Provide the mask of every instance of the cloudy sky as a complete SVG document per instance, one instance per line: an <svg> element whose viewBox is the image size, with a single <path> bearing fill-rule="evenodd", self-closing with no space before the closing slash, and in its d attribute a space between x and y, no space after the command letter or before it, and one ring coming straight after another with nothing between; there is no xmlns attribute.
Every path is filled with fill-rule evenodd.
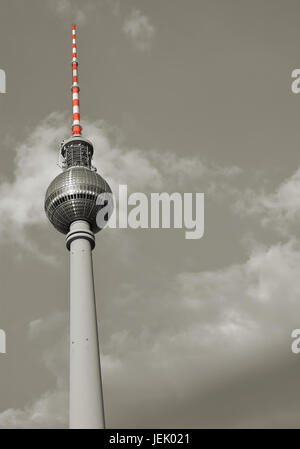
<svg viewBox="0 0 300 449"><path fill-rule="evenodd" d="M205 192L205 234L201 240L185 240L183 230L106 230L98 235L94 261L107 427L188 427L193 428L300 427L300 355L291 353L291 331L300 327L300 192L299 143L300 97L291 92L291 71L300 67L299 34L300 3L296 0L88 0L80 2L75 0L2 0L0 15L0 68L6 71L8 93L0 95L1 122L0 207L0 326L7 334L7 354L0 354L0 428L68 427L68 257L63 238L47 222L43 209L44 191L58 172L57 159L59 142L70 135L71 113L71 23L78 26L79 68L84 135L95 144L94 164L115 190L122 183L132 192Z"/></svg>

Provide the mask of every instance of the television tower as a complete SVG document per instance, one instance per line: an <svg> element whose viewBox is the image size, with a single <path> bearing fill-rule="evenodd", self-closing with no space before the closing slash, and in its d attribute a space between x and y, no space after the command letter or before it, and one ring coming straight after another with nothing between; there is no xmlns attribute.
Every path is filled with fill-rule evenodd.
<svg viewBox="0 0 300 449"><path fill-rule="evenodd" d="M97 199L100 194L107 193L111 194L111 190L107 182L98 174L92 165L93 145L88 139L82 137L82 128L80 124L79 101L78 66L76 39L76 26L72 25L72 60L73 80L72 87L73 113L72 136L62 142L60 150L63 171L52 181L47 190L45 198L45 213L52 224L57 230L66 235L66 245L70 253L70 377L69 420L70 428L105 428L97 322L93 273L92 251L95 246L95 233L100 230L96 220L97 214L101 207L97 203Z"/></svg>

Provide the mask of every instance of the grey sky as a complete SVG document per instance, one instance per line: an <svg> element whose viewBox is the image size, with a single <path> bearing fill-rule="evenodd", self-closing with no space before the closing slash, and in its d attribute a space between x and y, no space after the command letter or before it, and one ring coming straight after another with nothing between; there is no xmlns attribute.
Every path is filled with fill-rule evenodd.
<svg viewBox="0 0 300 449"><path fill-rule="evenodd" d="M68 257L63 237L51 228L42 210L45 189L59 169L56 164L58 144L71 133L71 23L78 23L79 71L84 134L95 142L95 166L114 188L125 182L131 191L152 192L205 192L205 235L200 241L185 240L183 230L106 230L98 235L94 259L104 382L104 395L108 427L299 427L300 410L299 392L300 358L290 352L291 330L300 327L300 288L298 270L300 264L299 207L299 133L300 97L291 93L291 71L299 66L299 1L215 0L37 1L2 0L0 15L0 68L6 71L7 93L0 96L1 119L0 212L0 327L7 333L7 355L0 354L0 427L67 427L68 331Z"/></svg>

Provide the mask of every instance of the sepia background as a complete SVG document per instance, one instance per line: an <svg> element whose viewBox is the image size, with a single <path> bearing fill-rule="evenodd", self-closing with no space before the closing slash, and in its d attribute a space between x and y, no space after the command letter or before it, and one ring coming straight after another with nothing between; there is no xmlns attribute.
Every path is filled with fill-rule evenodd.
<svg viewBox="0 0 300 449"><path fill-rule="evenodd" d="M299 0L25 0L0 0L0 68L6 71L7 93L0 95L1 120L0 125L0 328L7 332L7 354L0 354L0 428L56 428L68 426L68 256L63 235L56 232L47 221L43 209L44 190L60 170L57 164L59 142L71 134L71 23L77 24L83 131L95 144L94 164L115 190L119 184L127 184L131 192L205 192L205 234L201 240L185 240L183 230L152 230L108 229L97 235L94 263L107 427L184 427L188 428L300 427L300 356L291 352L291 330L300 327L300 126L300 97L291 92L291 70L300 67L299 28L300 6Z"/></svg>

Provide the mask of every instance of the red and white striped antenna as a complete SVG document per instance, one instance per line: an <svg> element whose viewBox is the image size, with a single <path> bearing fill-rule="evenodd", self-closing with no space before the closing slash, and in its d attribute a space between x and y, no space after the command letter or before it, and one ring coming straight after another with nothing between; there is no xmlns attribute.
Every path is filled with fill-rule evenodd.
<svg viewBox="0 0 300 449"><path fill-rule="evenodd" d="M97 170L92 164L92 159L94 151L92 142L87 139L82 137L82 128L80 124L79 97L78 68L76 37L76 26L72 24L72 85L71 89L72 93L73 117L72 128L72 137L66 139L61 142L58 164L62 169L67 169L76 166L81 166L86 167L93 171Z"/></svg>
<svg viewBox="0 0 300 449"><path fill-rule="evenodd" d="M73 23L72 28L72 71L73 75L72 92L73 116L72 132L74 136L81 136L82 126L81 128L80 122L79 99L79 90L80 90L78 82L78 64L77 57L76 34L76 27Z"/></svg>

